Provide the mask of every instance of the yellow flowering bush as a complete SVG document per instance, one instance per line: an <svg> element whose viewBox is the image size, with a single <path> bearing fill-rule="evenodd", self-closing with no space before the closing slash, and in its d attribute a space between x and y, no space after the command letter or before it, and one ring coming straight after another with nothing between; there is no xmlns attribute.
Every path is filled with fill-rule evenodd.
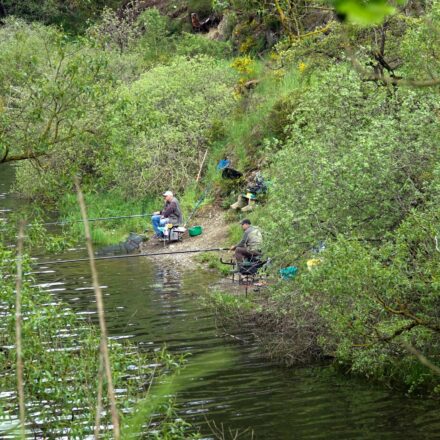
<svg viewBox="0 0 440 440"><path fill-rule="evenodd" d="M255 73L255 63L253 59L249 56L245 56L239 57L234 60L231 65L231 67L235 69L237 71L242 74L249 75Z"/></svg>

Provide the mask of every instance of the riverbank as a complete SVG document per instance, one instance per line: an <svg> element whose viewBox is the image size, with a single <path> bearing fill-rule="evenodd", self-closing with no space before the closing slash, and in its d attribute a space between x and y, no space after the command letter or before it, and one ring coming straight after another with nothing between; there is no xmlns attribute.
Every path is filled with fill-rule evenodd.
<svg viewBox="0 0 440 440"><path fill-rule="evenodd" d="M183 235L182 241L169 243L154 238L150 238L140 246L141 253L165 253L196 250L224 248L228 248L230 226L224 217L224 211L211 206L207 206L199 211L192 220L191 225L197 225L202 227L202 234L194 237L189 236L188 229ZM199 253L188 253L186 254L165 255L160 257L151 257L160 264L171 265L183 270L188 269L189 271L200 264L198 257ZM214 253L217 258L224 257L231 254L226 251Z"/></svg>
<svg viewBox="0 0 440 440"><path fill-rule="evenodd" d="M294 266L300 269L294 281L278 283L268 290L268 304L254 304L254 310L271 309L274 314L263 318L278 325L267 327L267 333L282 334L283 326L309 329L301 316L311 311L320 334L313 336L324 354L332 354L345 371L411 391L439 393L440 321L438 311L440 292L440 254L437 241L440 228L440 132L435 115L440 114L436 77L440 77L439 41L431 27L440 29L440 11L437 2L425 2L416 8L402 6L385 20L366 27L344 23L330 10L318 21L298 23L296 12L290 17L267 3L258 16L242 2L237 7L226 2L224 14L234 16L227 42L212 41L197 33L180 32L154 8L139 12L135 19L124 14L129 10L104 11L80 39L66 34L63 29L8 18L0 29L1 101L15 104L4 106L0 123L3 129L1 161L18 161L16 189L33 201L41 218L49 201L56 210L62 204L78 214L73 178L79 174L87 205L98 209L90 215L99 217L150 212L148 203L160 204L160 196L167 188L177 194L186 215L208 187L219 207L228 208L241 193L261 188L250 181L259 173L267 184L254 210L245 214L264 232L264 253L273 260L272 273L277 278L277 269ZM145 230L145 221L132 219L131 223L116 221L92 228L95 243L119 242L122 233ZM222 236L216 237L215 245L204 235L171 245L170 251L220 245ZM219 164L228 162L238 179L222 179ZM178 257L165 259L171 267L185 261L187 268L194 268L195 259ZM63 236L50 245L55 251L70 248ZM217 255L201 258L211 265L218 263ZM81 241L82 227L79 223L75 238ZM306 270L307 260L314 260L313 271ZM161 244L149 243L150 249L159 251ZM282 341L296 339L288 331Z"/></svg>
<svg viewBox="0 0 440 440"><path fill-rule="evenodd" d="M144 257L97 262L105 297L104 303L109 333L115 341L130 340L139 351L159 352L164 344L177 356L196 355L217 350L221 353L232 348L236 354L231 364L203 378L189 380L192 386L183 391L178 399L178 415L200 428L205 438L212 437L212 432L206 425L206 418L227 429L243 431L250 428L255 432L253 438L272 440L290 439L293 431L298 437L331 440L343 438L364 438L368 425L368 436L396 438L436 438L438 432L438 404L428 399L406 399L399 393L342 375L336 375L323 366L283 369L261 357L261 348L245 325L235 331L224 334L209 311L194 294L198 292L213 291L215 284L205 272L197 271L182 272L160 267ZM51 296L50 303L61 298L80 320L89 319L96 323L96 310L93 291L85 274L88 270L86 262L79 265L59 265L50 270L34 274L35 282ZM9 198L8 194L1 201L3 205L15 210L18 201ZM4 168L0 168L0 187L4 184ZM65 259L71 258L71 251L66 251L58 258Z"/></svg>

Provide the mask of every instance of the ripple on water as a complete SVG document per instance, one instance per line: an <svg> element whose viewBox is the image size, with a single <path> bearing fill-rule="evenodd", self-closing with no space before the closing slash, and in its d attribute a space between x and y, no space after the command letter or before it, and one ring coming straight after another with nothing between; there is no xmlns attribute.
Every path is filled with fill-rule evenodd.
<svg viewBox="0 0 440 440"><path fill-rule="evenodd" d="M184 285L190 285L193 292L198 285L206 286L206 276L192 275L186 279L178 272L155 267L147 259L132 259L100 262L98 270L102 288L106 289L105 306L109 333L112 339L130 339L143 350L159 350L165 343L172 352L197 354L232 350L233 360L227 367L218 369L215 374L202 376L191 381L190 386L179 395L180 414L202 426L206 438L212 438L205 424L205 417L229 428L243 430L251 426L256 433L256 439L335 439L425 439L440 438L440 423L438 419L438 403L407 398L367 384L326 374L326 367L285 370L274 366L260 358L258 347L222 339L211 315L194 296L185 293ZM87 266L82 264L61 265L34 272L39 286L50 292L53 297L67 302L80 318L97 322L95 299ZM83 256L82 250L74 249L75 256ZM198 359L195 355L190 361L197 365Z"/></svg>

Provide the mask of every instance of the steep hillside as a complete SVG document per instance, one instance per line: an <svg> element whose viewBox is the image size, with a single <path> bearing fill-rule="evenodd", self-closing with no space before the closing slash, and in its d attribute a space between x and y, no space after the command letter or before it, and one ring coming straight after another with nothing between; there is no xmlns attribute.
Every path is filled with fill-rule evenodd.
<svg viewBox="0 0 440 440"><path fill-rule="evenodd" d="M350 372L415 391L439 392L436 364L440 355L439 282L439 145L440 15L439 4L413 1L397 6L384 1L303 2L291 7L291 2L236 2L140 2L136 11L128 4L114 11L107 10L79 36L66 35L62 29L8 18L0 31L0 162L19 162L16 189L42 206L57 209L64 218L76 219L76 202L73 193L73 175L79 175L94 217L109 216L130 211L154 212L160 203L160 194L168 188L177 193L187 215L202 197L204 202L224 211L231 228L229 240L233 242L241 233L238 221L246 215L264 231L264 253L273 260L271 275L274 285L260 298L241 304L254 322L265 304L267 344L272 355L288 362L296 356L302 334L309 342L300 360L308 362L333 357L336 365ZM263 176L267 189L258 194L252 210L233 211L228 207L255 182L256 175ZM127 225L111 223L95 228L94 239L102 242L127 232ZM217 34L190 21L193 12L202 20L214 12L221 20ZM223 179L216 164L225 157L243 177L237 180ZM292 280L279 279L279 268L298 267L298 275ZM218 310L228 309L228 297L216 297ZM130 227L145 230L145 221L131 221ZM77 238L81 228L73 227L68 234Z"/></svg>

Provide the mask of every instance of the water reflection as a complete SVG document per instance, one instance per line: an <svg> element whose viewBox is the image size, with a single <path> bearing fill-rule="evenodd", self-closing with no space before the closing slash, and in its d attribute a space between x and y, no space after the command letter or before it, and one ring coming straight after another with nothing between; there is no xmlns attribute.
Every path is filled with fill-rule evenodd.
<svg viewBox="0 0 440 440"><path fill-rule="evenodd" d="M165 344L176 353L201 353L232 348L234 355L233 363L227 368L217 371L214 375L200 378L178 397L182 415L205 427L205 417L232 428L244 430L251 425L258 439L335 439L348 438L382 439L409 438L440 438L440 424L437 420L438 402L406 399L402 396L359 382L328 374L326 367L285 370L274 366L260 358L258 347L220 338L212 317L201 305L195 294L209 284L209 275L201 273L182 274L176 268L153 264L144 258L99 262L100 284L107 286L105 301L109 332L114 337L127 336L144 350L159 349ZM87 314L92 320L96 320L94 295L91 289L87 266L82 264L76 266L57 268L56 282L52 274L40 274L40 282L51 288L59 289L62 281L64 291L51 292L66 301L81 314ZM196 355L192 362L198 363Z"/></svg>
<svg viewBox="0 0 440 440"><path fill-rule="evenodd" d="M232 349L234 361L226 368L219 369L215 374L193 380L190 388L180 394L179 400L182 415L200 425L207 438L212 438L205 424L205 417L232 429L254 428L257 439L417 439L440 438L440 426L437 402L412 399L363 383L330 374L326 367L320 367L286 370L275 367L260 358L258 346L244 345L235 340L227 341L220 337L211 314L202 305L197 295L205 291L213 280L212 275L198 271L184 273L158 260L156 265L144 258L97 261L100 283L103 288L106 314L109 332L112 338L129 338L143 350L159 350L165 343L172 352L194 354L193 362L198 364L197 354ZM87 262L38 269L34 274L37 284L51 294L55 301L63 300L82 318L97 322L96 305ZM85 257L83 249L71 249L59 258ZM0 209L14 205L9 197L2 197L0 201ZM6 193L2 172L0 167L0 193Z"/></svg>

